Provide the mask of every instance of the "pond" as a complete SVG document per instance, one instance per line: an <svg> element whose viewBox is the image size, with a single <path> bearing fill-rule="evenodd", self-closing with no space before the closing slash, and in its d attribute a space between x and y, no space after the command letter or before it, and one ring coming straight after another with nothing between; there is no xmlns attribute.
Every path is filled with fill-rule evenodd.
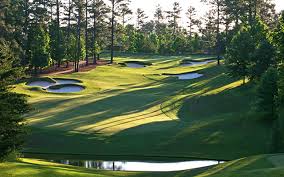
<svg viewBox="0 0 284 177"><path fill-rule="evenodd" d="M69 165L95 169L105 170L122 171L131 171L152 172L161 172L178 171L194 169L211 166L216 165L220 163L223 163L223 161L203 160L188 161L176 162L168 162L170 163L162 162L142 162L120 161L99 161L67 160L49 160L52 162Z"/></svg>

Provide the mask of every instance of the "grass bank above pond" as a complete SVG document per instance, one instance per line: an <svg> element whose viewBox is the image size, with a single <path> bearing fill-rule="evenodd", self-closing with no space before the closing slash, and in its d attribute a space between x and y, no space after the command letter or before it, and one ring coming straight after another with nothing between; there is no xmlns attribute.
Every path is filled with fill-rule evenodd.
<svg viewBox="0 0 284 177"><path fill-rule="evenodd" d="M177 172L131 172L109 171L95 170L91 169L87 169L80 167L75 167L67 165L58 164L35 159L21 159L17 162L8 162L0 164L0 176L3 177L12 177L10 176L17 177L174 177L178 177L193 176L197 174L202 172L204 169L193 170L184 172L185 171Z"/></svg>
<svg viewBox="0 0 284 177"><path fill-rule="evenodd" d="M136 157L141 156L153 156L194 157L212 159L226 159L230 160L252 155L270 153L270 125L247 114L250 109L254 99L254 87L250 85L242 86L242 81L230 78L227 74L224 66L218 66L214 63L189 67L179 67L179 63L186 58L191 58L191 56L183 57L169 57L159 56L151 58L147 57L143 58L130 57L116 58L116 63L139 60L153 63L153 65L138 69L129 68L118 65L101 66L94 70L88 72L67 74L61 77L81 80L87 88L81 92L69 94L54 94L41 92L34 90L29 90L27 85L19 84L14 91L30 95L29 101L36 110L26 116L31 133L23 150L28 152L76 154L130 155L127 160L144 160ZM205 77L182 81L174 77L162 76L163 73L175 74L199 71Z"/></svg>
<svg viewBox="0 0 284 177"><path fill-rule="evenodd" d="M22 159L17 162L0 163L0 177L11 177L9 176L17 177L68 177L137 177L204 177L282 177L284 174L284 154L276 154L274 155L262 155L239 159L215 166L215 167L192 170L176 172L136 172L102 171L82 168L78 167L74 167L66 165L57 164L40 160L30 159Z"/></svg>

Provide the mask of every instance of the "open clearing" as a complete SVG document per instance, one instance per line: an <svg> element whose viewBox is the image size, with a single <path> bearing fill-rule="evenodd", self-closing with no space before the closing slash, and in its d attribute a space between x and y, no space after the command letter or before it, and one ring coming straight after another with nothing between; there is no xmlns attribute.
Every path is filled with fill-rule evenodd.
<svg viewBox="0 0 284 177"><path fill-rule="evenodd" d="M255 89L249 85L242 86L242 81L233 79L228 76L224 66L217 66L215 62L202 65L183 67L179 67L185 57L141 56L117 57L117 62L137 61L152 62L151 66L137 69L131 68L118 64L102 66L87 72L59 75L62 78L68 78L81 80L86 89L77 93L51 93L32 89L23 83L16 86L15 91L30 95L29 101L34 108L33 112L26 116L29 125L32 131L25 146L24 152L43 153L62 155L72 155L81 160L83 155L95 159L99 154L101 159L107 159L106 155L113 160L147 160L163 159L180 160L181 157L187 158L191 157L226 160L231 160L252 155L269 153L270 149L269 139L271 133L270 126L264 122L255 120L246 113L251 109ZM190 80L179 80L175 77L166 76L162 74L179 74L189 72L197 72L205 76ZM192 56L185 59L195 59L206 58L205 56ZM52 154L47 156L52 159Z"/></svg>

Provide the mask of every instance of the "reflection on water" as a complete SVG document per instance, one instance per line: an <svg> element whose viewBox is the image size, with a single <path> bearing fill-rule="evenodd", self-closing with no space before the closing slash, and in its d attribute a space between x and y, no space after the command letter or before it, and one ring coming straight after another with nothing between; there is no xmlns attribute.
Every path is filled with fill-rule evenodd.
<svg viewBox="0 0 284 177"><path fill-rule="evenodd" d="M54 162L68 165L84 167L85 168L90 168L103 170L124 171L141 171L145 172L149 171L153 172L158 171L156 172L171 171L179 171L193 169L215 165L216 165L224 162L218 161L207 161L203 160L195 161L173 162L172 163L154 162L139 162L107 161L90 161L68 160L52 160L52 162Z"/></svg>

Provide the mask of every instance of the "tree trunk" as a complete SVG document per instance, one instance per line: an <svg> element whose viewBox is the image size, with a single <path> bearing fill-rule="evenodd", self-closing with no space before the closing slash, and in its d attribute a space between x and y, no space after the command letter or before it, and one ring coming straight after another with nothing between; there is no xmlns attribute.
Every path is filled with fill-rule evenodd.
<svg viewBox="0 0 284 177"><path fill-rule="evenodd" d="M220 49L220 5L218 1L217 8L217 55L218 65L220 65L220 57L221 59L220 52L221 52Z"/></svg>
<svg viewBox="0 0 284 177"><path fill-rule="evenodd" d="M258 4L257 0L254 0L254 18L256 18L257 14L257 4Z"/></svg>
<svg viewBox="0 0 284 177"><path fill-rule="evenodd" d="M78 19L77 34L77 57L75 61L75 72L79 72L79 65L81 54L81 25L80 27L81 23L81 9L79 9Z"/></svg>
<svg viewBox="0 0 284 177"><path fill-rule="evenodd" d="M71 0L69 0L68 5L69 3L68 7L69 5L68 10L68 26L67 30L68 44L70 44L71 29Z"/></svg>
<svg viewBox="0 0 284 177"><path fill-rule="evenodd" d="M50 16L52 22L53 19L53 4L52 0L49 2L51 3L50 6Z"/></svg>
<svg viewBox="0 0 284 177"><path fill-rule="evenodd" d="M125 27L125 22L126 24L125 19L125 13L122 14L122 19L123 27Z"/></svg>
<svg viewBox="0 0 284 177"><path fill-rule="evenodd" d="M97 64L96 51L95 45L96 43L96 9L93 8L93 13L94 11L93 18L93 37L92 41L93 49L92 47L93 51L93 63L94 65ZM94 5L93 6L94 8Z"/></svg>
<svg viewBox="0 0 284 177"><path fill-rule="evenodd" d="M22 60L22 64L25 65L29 64L29 57L27 56L29 56L28 52L29 54L28 47L28 33L29 17L29 9L28 11L29 7L28 0L25 0L25 14L24 29L23 28L24 32L23 30L24 34L24 59Z"/></svg>
<svg viewBox="0 0 284 177"><path fill-rule="evenodd" d="M114 12L115 8L114 10L115 6L115 0L112 0L112 11L111 26L111 58L110 62L111 64L113 63L114 53L114 22L115 16Z"/></svg>
<svg viewBox="0 0 284 177"><path fill-rule="evenodd" d="M57 33L56 31L57 35L57 50L59 50L60 44L61 43L60 36L60 11L59 4L59 0L56 0L56 12L57 18L56 16L57 20L56 18L57 22L55 23L57 23L57 27L56 27L57 29ZM58 59L58 68L59 68L61 64L61 60L60 62L61 59Z"/></svg>
<svg viewBox="0 0 284 177"><path fill-rule="evenodd" d="M86 66L90 65L89 64L88 55L88 0L85 1L86 5L85 3L85 8L86 12L85 13L86 17L85 30L85 56Z"/></svg>

